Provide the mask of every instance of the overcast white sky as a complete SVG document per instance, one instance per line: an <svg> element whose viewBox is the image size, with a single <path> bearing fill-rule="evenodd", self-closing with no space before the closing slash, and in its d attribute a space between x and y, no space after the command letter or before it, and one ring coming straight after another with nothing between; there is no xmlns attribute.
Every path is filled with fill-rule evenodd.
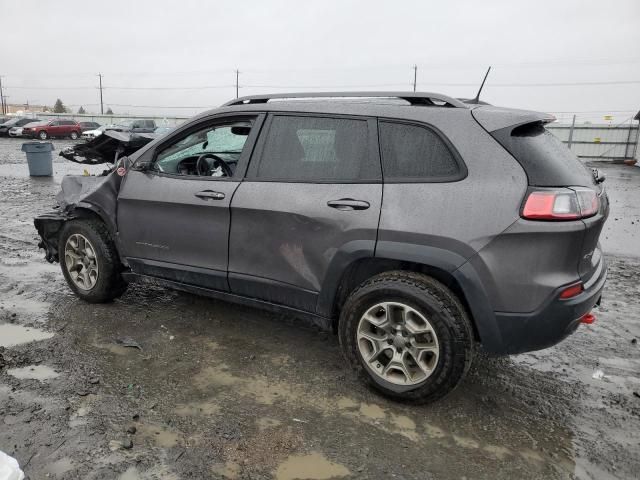
<svg viewBox="0 0 640 480"><path fill-rule="evenodd" d="M494 65L482 98L493 104L555 112L628 112L640 110L640 0L596 1L577 0L389 1L252 1L139 0L71 1L0 0L0 73L9 103L53 103L58 96L67 104L98 111L97 72L104 73L104 103L118 113L153 113L189 115L218 105L235 96L235 68L240 70L240 94L312 90L411 90L414 64L418 64L418 90L442 92L453 96L474 96L487 65ZM540 84L568 84L592 82L628 82L603 85L536 86Z"/></svg>

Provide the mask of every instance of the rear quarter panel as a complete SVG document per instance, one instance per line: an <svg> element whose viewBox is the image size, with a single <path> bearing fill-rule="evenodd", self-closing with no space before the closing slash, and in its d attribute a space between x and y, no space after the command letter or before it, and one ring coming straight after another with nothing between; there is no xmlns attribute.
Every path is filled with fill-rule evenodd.
<svg viewBox="0 0 640 480"><path fill-rule="evenodd" d="M455 147L466 165L468 173L465 179L448 183L385 183L376 256L385 257L387 250L398 244L407 244L416 247L435 248L454 253L457 260L446 269L451 271L458 267L519 218L519 208L527 187L527 178L521 166L474 121L469 110L432 108L428 109L412 109L415 120L434 126L443 133Z"/></svg>

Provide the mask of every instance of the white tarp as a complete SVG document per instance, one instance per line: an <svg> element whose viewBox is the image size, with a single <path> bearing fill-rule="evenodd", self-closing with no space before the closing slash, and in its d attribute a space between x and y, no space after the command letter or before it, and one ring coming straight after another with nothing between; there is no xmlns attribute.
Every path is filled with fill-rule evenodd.
<svg viewBox="0 0 640 480"><path fill-rule="evenodd" d="M20 468L17 460L13 458L1 451L0 452L0 480L24 480L24 474Z"/></svg>

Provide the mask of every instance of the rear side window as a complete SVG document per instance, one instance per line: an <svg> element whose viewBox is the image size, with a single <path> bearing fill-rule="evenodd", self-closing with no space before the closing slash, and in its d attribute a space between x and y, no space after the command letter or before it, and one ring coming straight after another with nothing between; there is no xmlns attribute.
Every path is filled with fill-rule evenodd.
<svg viewBox="0 0 640 480"><path fill-rule="evenodd" d="M510 152L526 171L531 186L593 186L595 182L592 174L582 162L560 140L547 130L541 122L535 122L515 127L510 127L492 132L492 136Z"/></svg>
<svg viewBox="0 0 640 480"><path fill-rule="evenodd" d="M259 163L252 176L259 179L308 182L322 181L347 182L353 181L380 180L381 175L378 159L369 154L369 141L368 124L366 120L300 116L277 115L272 118L263 148Z"/></svg>
<svg viewBox="0 0 640 480"><path fill-rule="evenodd" d="M418 125L381 121L379 127L380 143L385 181L391 181L416 180L441 182L459 180L466 174L451 150L441 137L432 129Z"/></svg>

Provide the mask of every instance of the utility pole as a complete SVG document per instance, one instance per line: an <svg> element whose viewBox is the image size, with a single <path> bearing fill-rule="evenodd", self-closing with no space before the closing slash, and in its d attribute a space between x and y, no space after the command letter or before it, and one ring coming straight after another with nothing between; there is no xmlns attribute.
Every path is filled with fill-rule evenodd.
<svg viewBox="0 0 640 480"><path fill-rule="evenodd" d="M98 75L99 79L100 99L101 114L104 114L103 105L103 94L102 89L103 91L102 82L102 75L100 72Z"/></svg>
<svg viewBox="0 0 640 480"><path fill-rule="evenodd" d="M235 85L236 91L236 98L240 97L239 96L239 73L240 73L238 69L235 70L236 77L236 81Z"/></svg>
<svg viewBox="0 0 640 480"><path fill-rule="evenodd" d="M2 86L2 76L0 76L0 106L1 112L3 115L6 114L6 107L5 107L3 91Z"/></svg>
<svg viewBox="0 0 640 480"><path fill-rule="evenodd" d="M572 122L569 133L568 143L567 145L570 150L572 144L574 131L576 120L576 116L574 113L573 117Z"/></svg>
<svg viewBox="0 0 640 480"><path fill-rule="evenodd" d="M413 67L414 72L413 87L413 92L416 92L417 76L417 66L415 63Z"/></svg>

